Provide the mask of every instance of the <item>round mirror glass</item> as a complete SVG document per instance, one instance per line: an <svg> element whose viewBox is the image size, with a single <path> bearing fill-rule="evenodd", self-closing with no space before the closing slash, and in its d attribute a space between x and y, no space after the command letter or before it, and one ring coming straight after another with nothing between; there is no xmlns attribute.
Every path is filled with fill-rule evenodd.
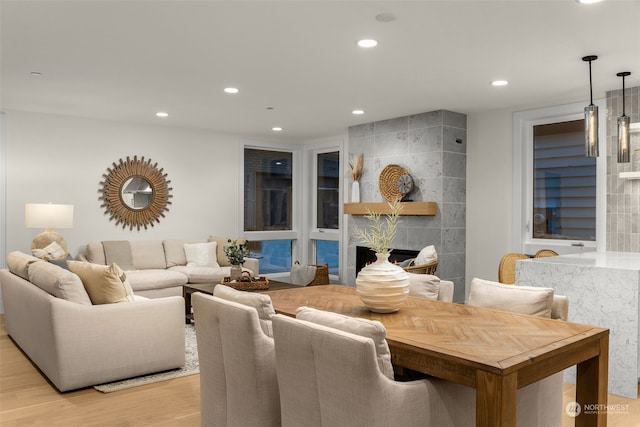
<svg viewBox="0 0 640 427"><path fill-rule="evenodd" d="M144 177L138 176L129 177L123 184L121 191L121 198L124 204L128 207L135 210L147 208L153 200L153 189L151 185Z"/></svg>

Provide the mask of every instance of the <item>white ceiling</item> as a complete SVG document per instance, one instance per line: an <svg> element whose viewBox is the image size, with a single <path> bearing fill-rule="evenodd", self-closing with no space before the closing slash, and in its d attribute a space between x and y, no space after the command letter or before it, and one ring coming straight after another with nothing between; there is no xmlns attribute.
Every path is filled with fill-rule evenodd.
<svg viewBox="0 0 640 427"><path fill-rule="evenodd" d="M626 87L640 86L640 1L609 0L593 5L582 5L573 0L524 1L518 0L488 1L229 1L57 1L1 0L1 109L16 109L142 123L208 129L253 137L301 141L343 133L351 125L440 109L466 113L505 108L518 109L589 100L588 65L580 57L593 53L600 57L593 64L594 98L623 85L616 72L631 71ZM377 48L364 50L355 45L363 37L379 40ZM394 13L396 20L387 24L374 19L380 13ZM510 86L495 89L488 83L499 78L510 80ZM231 97L221 90L235 85L241 92ZM166 111L171 115L164 119L155 118L156 111ZM363 108L367 114L353 117L352 109ZM284 131L274 136L271 127L282 126Z"/></svg>

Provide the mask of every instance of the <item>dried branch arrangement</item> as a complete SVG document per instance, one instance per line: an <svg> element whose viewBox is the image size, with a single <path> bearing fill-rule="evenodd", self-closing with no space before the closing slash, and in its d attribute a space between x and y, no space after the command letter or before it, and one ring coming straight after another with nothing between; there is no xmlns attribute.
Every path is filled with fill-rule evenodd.
<svg viewBox="0 0 640 427"><path fill-rule="evenodd" d="M358 240L376 253L386 254L391 253L390 248L396 233L397 226L403 206L399 198L393 202L388 203L391 209L390 214L386 215L386 221L383 222L380 214L367 209L368 214L364 217L370 221L371 230L363 229L358 228L354 230L354 235Z"/></svg>
<svg viewBox="0 0 640 427"><path fill-rule="evenodd" d="M360 153L353 162L349 162L349 167L350 165L351 170L350 174L354 181L359 181L362 175L363 167L363 155L364 154Z"/></svg>

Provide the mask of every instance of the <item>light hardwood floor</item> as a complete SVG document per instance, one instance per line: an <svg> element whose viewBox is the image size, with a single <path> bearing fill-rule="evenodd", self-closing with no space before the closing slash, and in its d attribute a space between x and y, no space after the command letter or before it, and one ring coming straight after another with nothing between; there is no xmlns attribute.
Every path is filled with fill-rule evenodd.
<svg viewBox="0 0 640 427"><path fill-rule="evenodd" d="M0 423L1 427L26 426L123 426L200 426L200 397L199 374L106 394L88 388L60 394L32 364L7 335L4 325L4 317L0 315ZM608 415L608 427L640 427L640 401L609 395L609 404L621 405L620 413ZM573 385L565 384L565 404L574 400L575 390ZM574 419L564 416L562 427L574 427Z"/></svg>

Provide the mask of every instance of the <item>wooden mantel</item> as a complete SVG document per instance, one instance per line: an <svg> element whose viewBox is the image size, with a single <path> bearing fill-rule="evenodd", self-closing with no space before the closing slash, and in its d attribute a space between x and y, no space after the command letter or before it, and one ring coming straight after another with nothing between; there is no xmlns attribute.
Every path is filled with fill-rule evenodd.
<svg viewBox="0 0 640 427"><path fill-rule="evenodd" d="M344 203L344 213L352 215L364 215L369 214L367 210L382 214L390 214L390 208L388 203L384 202L379 203ZM403 208L401 215L428 216L436 215L437 209L437 202L402 202Z"/></svg>

